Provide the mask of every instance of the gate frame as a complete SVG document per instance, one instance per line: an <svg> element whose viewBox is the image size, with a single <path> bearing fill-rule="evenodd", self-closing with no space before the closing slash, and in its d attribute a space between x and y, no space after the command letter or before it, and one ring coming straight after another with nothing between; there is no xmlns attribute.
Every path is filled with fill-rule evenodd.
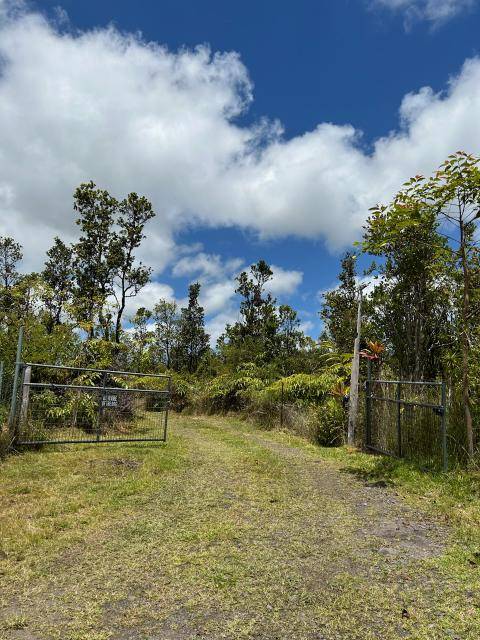
<svg viewBox="0 0 480 640"><path fill-rule="evenodd" d="M446 419L447 408L446 403L446 384L444 380L438 381L422 381L390 380L372 379L371 362L368 360L367 379L365 383L366 417L365 442L364 441L365 448L373 452L398 458L403 458L401 415L401 406L416 406L426 408L430 408L439 412L441 419L441 429L442 459L443 471L448 471L448 465L447 428ZM396 453L373 446L371 440L372 410L372 400L389 403L393 403L397 405L397 417L396 421L397 433L397 449ZM435 386L441 389L441 404L422 403L403 400L401 394L402 385L412 385ZM393 385L397 386L395 398L387 398L372 395L372 383L376 382Z"/></svg>
<svg viewBox="0 0 480 640"><path fill-rule="evenodd" d="M19 332L17 348L17 355L8 423L8 428L12 438L11 446L29 446L41 444L93 444L124 442L166 442L170 401L171 397L172 377L167 374L154 374L138 372L58 365L40 363L22 362L21 358L23 342L23 327L21 326ZM21 427L22 417L28 410L30 388L60 389L58 388L97 391L99 396L97 426L95 437L91 438L54 440L22 440L20 431ZM163 436L154 438L101 438L100 430L101 418L103 411L103 400L106 392L118 392L153 393L166 397L163 425ZM46 383L31 383L29 373L33 367L69 371L101 373L103 384L95 386ZM106 375L119 375L168 379L167 390L148 389L137 389L117 387L106 387ZM20 408L20 414L18 414L18 402L20 389L22 397Z"/></svg>

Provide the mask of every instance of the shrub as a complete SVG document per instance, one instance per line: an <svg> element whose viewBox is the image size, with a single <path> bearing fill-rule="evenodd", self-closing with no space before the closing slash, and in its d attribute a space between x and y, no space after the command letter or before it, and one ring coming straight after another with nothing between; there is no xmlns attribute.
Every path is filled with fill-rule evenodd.
<svg viewBox="0 0 480 640"><path fill-rule="evenodd" d="M182 374L174 372L167 372L171 377L171 385L170 408L176 411L181 412L193 402L193 396L194 386L192 377L188 374ZM164 392L168 387L165 378L158 378L146 375L132 380L130 384L132 388L149 389L157 389Z"/></svg>
<svg viewBox="0 0 480 640"><path fill-rule="evenodd" d="M336 375L329 372L319 374L297 374L278 380L266 388L263 393L276 401L280 401L282 396L282 385L283 387L283 398L285 402L295 402L300 401L317 404L324 402L333 392L336 387L341 381Z"/></svg>
<svg viewBox="0 0 480 640"><path fill-rule="evenodd" d="M248 396L249 402L245 409L247 416L268 429L280 425L316 443L326 446L342 444L346 420L345 410L342 405L343 386L341 378L328 372L319 375L297 374L276 381L264 389L250 391Z"/></svg>
<svg viewBox="0 0 480 640"><path fill-rule="evenodd" d="M210 381L204 389L199 402L202 408L208 412L216 412L225 413L231 411L237 411L245 408L247 402L251 392L263 388L264 383L261 379L244 372L240 372L236 374L224 374L217 377Z"/></svg>

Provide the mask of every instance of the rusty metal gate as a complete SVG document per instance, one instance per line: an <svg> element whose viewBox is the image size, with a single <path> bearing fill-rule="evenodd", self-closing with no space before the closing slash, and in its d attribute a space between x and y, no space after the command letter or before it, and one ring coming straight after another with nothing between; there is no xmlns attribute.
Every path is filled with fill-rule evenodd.
<svg viewBox="0 0 480 640"><path fill-rule="evenodd" d="M367 449L379 453L412 460L426 467L447 469L448 463L446 417L446 387L444 382L438 381L431 382L399 380L386 380L372 379L369 374L365 387L366 412L365 445Z"/></svg>
<svg viewBox="0 0 480 640"><path fill-rule="evenodd" d="M15 445L152 441L166 442L168 414L172 379L167 375L32 363L17 362L9 422Z"/></svg>

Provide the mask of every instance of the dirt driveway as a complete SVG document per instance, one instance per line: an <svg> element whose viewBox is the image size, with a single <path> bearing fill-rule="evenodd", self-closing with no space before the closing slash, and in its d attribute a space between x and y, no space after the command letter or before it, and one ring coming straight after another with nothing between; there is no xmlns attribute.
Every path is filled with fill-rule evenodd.
<svg viewBox="0 0 480 640"><path fill-rule="evenodd" d="M0 638L31 640L183 640L192 639L333 640L478 638L478 619L473 599L478 597L453 577L442 559L450 532L405 504L386 483L363 482L312 447L291 444L282 434L260 432L233 419L182 417L172 418L172 435L167 446L145 447L127 444L108 446L55 449L26 453L8 460L0 469L0 511L3 515L0 561Z"/></svg>

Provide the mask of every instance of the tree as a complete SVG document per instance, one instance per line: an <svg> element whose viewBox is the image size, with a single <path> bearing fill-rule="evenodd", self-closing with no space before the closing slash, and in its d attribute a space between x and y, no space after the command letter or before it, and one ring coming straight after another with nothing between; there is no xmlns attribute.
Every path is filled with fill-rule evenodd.
<svg viewBox="0 0 480 640"><path fill-rule="evenodd" d="M105 190L98 189L92 181L80 185L76 190L74 196L74 209L80 214L76 222L81 230L81 237L74 246L75 257L74 264L76 286L74 290L75 308L79 319L88 332L90 339L95 336L95 320L97 316L104 337L108 339L110 319L105 312L105 307L108 297L113 293L112 280L117 266L112 254L113 225L118 202Z"/></svg>
<svg viewBox="0 0 480 640"><path fill-rule="evenodd" d="M13 288L20 282L20 275L17 269L17 264L23 259L22 249L21 245L12 238L7 236L0 236L0 308L3 313L9 312L13 304Z"/></svg>
<svg viewBox="0 0 480 640"><path fill-rule="evenodd" d="M338 277L341 284L336 289L323 294L324 301L320 315L324 323L326 337L333 341L338 352L343 353L348 353L352 351L356 333L357 297L356 256L348 251L341 260L341 270Z"/></svg>
<svg viewBox="0 0 480 640"><path fill-rule="evenodd" d="M451 155L431 178L418 175L408 181L390 205L374 207L370 225L381 226L388 222L388 234L406 234L409 228L421 229L427 216L434 218L441 234L449 240L448 244L441 247L442 251L448 251L451 265L459 285L460 295L456 310L459 321L456 325L460 336L461 364L461 384L468 452L471 457L475 447L473 430L471 392L471 355L474 330L474 318L472 312L472 277L475 268L478 248L475 239L475 230L480 218L480 177L479 160L463 151Z"/></svg>
<svg viewBox="0 0 480 640"><path fill-rule="evenodd" d="M283 304L278 307L278 336L279 350L281 355L290 356L302 346L304 336L302 331L299 329L300 323L297 312L289 305Z"/></svg>
<svg viewBox="0 0 480 640"><path fill-rule="evenodd" d="M409 216L420 221L414 226L397 226L398 216L378 209L368 218L364 235L364 249L370 254L383 257L384 261L378 268L380 279L371 296L371 307L376 309L371 318L375 336L388 347L390 362L398 377L416 380L433 379L442 372L442 358L448 337L451 294L453 283L447 272L448 249L446 241L438 232L438 223L434 214L428 209L419 210L416 205L414 210L406 210L404 206L401 213L402 218Z"/></svg>
<svg viewBox="0 0 480 640"><path fill-rule="evenodd" d="M42 275L44 281L47 287L42 298L48 313L47 329L50 334L55 326L61 324L61 319L66 306L70 299L72 294L74 281L73 266L73 253L72 248L68 246L59 238L55 237L53 246L47 252L48 257Z"/></svg>
<svg viewBox="0 0 480 640"><path fill-rule="evenodd" d="M273 325L276 325L275 318L275 301L270 293L266 292L265 288L267 284L272 278L273 272L268 264L263 260L259 260L258 263L251 265L249 274L244 271L237 277L238 286L235 292L243 297L240 306L240 311L242 318L239 326L240 334L246 336L254 336L260 338L266 338Z"/></svg>
<svg viewBox="0 0 480 640"><path fill-rule="evenodd" d="M145 359L147 348L153 339L153 333L149 327L149 323L153 315L151 311L141 306L136 312L135 316L131 320L133 327L133 340L135 356L134 357L134 365L137 371L144 371L147 366Z"/></svg>
<svg viewBox="0 0 480 640"><path fill-rule="evenodd" d="M272 278L273 272L268 264L264 260L260 260L255 264L251 265L249 272L244 271L236 278L237 284L236 293L242 297L240 304L240 320L231 326L227 326L225 336L220 347L225 353L229 352L233 365L237 366L244 362L257 360L264 363L272 361L276 356L278 348L277 338L279 319L276 310L276 301L267 290L267 284Z"/></svg>
<svg viewBox="0 0 480 640"><path fill-rule="evenodd" d="M175 351L175 357L178 364L179 368L185 368L191 373L195 372L203 356L207 353L209 344L209 337L204 328L204 310L198 302L201 286L198 282L189 285L189 295L188 306L181 309L179 324L177 345Z"/></svg>
<svg viewBox="0 0 480 640"><path fill-rule="evenodd" d="M149 281L152 270L141 263L135 265L135 258L134 251L138 248L145 237L143 230L146 222L155 216L150 202L144 197L140 197L135 193L130 193L119 205L119 216L117 220L118 231L111 241L110 254L110 261L113 267L113 278L111 290L117 302L117 310L115 324L115 342L120 343L122 317L125 309L127 299L135 296Z"/></svg>
<svg viewBox="0 0 480 640"><path fill-rule="evenodd" d="M452 254L461 274L461 303L460 316L462 320L460 330L462 358L462 391L469 456L473 456L475 447L471 406L470 377L472 330L471 300L472 294L472 265L476 252L475 232L480 216L480 159L464 152L459 152L451 155L431 179L427 181L423 189L419 187L421 181L413 180L406 197L423 197L439 218L453 226L457 236L454 240L457 245Z"/></svg>
<svg viewBox="0 0 480 640"><path fill-rule="evenodd" d="M162 360L167 368L170 369L172 362L172 353L174 352L178 337L179 329L179 321L178 308L176 302L169 302L163 299L154 306L155 334L155 339L161 353Z"/></svg>

